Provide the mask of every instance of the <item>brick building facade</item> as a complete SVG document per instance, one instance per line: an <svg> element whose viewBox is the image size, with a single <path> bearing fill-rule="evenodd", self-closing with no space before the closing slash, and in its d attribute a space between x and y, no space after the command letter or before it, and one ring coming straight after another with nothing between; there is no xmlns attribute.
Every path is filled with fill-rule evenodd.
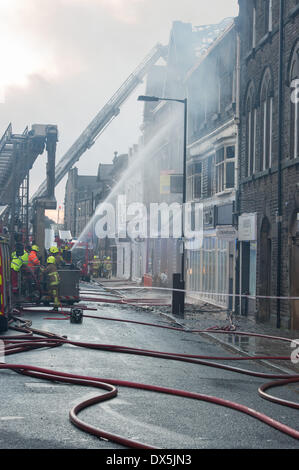
<svg viewBox="0 0 299 470"><path fill-rule="evenodd" d="M248 300L245 296L239 306L240 313L256 312L259 321L267 321L293 328L299 328L299 310L298 301L261 298L262 297L286 297L299 295L299 275L298 271L299 255L298 237L299 187L298 103L292 97L295 80L299 78L299 41L298 37L299 25L299 0L239 0L240 11L238 21L241 49L240 129L239 176L239 196L238 200L239 224L239 286L241 294L257 295L257 300Z"/></svg>

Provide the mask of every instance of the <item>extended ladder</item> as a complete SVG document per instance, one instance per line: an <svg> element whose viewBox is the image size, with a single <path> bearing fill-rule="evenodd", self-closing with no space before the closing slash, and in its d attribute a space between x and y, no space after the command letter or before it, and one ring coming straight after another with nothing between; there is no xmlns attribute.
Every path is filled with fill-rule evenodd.
<svg viewBox="0 0 299 470"><path fill-rule="evenodd" d="M55 168L55 186L59 183L76 162L79 160L83 153L93 145L96 139L119 113L120 107L142 81L148 71L165 53L167 47L157 44L111 98L100 111L57 164ZM46 180L40 186L36 193L32 196L32 200L39 197L43 197L46 191Z"/></svg>

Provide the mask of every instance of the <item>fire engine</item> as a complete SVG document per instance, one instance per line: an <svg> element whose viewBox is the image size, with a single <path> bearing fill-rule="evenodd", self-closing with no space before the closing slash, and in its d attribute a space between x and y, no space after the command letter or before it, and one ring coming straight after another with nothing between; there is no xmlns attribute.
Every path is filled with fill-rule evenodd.
<svg viewBox="0 0 299 470"><path fill-rule="evenodd" d="M10 280L10 265L9 240L0 234L0 331L6 331L8 327L8 323L9 315L12 309L11 297Z"/></svg>

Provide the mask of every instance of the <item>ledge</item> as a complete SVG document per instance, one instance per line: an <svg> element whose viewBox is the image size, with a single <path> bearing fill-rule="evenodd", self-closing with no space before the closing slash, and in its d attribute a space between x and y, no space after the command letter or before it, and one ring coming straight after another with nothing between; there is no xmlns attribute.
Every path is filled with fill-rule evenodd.
<svg viewBox="0 0 299 470"><path fill-rule="evenodd" d="M245 184L253 181L259 179L263 178L277 172L277 167L273 167L266 170L255 173L252 175L241 179L240 184Z"/></svg>
<svg viewBox="0 0 299 470"><path fill-rule="evenodd" d="M275 166L261 172L258 172L250 176L243 178L240 180L240 184L245 184L253 181L270 175L278 172L278 168L276 164ZM282 170L299 164L299 157L298 157L294 159L286 159L282 162L281 166Z"/></svg>
<svg viewBox="0 0 299 470"><path fill-rule="evenodd" d="M259 42L256 47L257 51L259 49L268 42L272 43L273 31L272 29L271 31L269 31L263 36ZM276 30L278 28L275 28L274 31Z"/></svg>
<svg viewBox="0 0 299 470"><path fill-rule="evenodd" d="M289 13L288 18L294 18L299 12L299 4L297 5L292 9L291 9Z"/></svg>
<svg viewBox="0 0 299 470"><path fill-rule="evenodd" d="M215 193L215 196L220 198L228 195L234 192L235 190L235 188L228 188L218 193Z"/></svg>
<svg viewBox="0 0 299 470"><path fill-rule="evenodd" d="M282 165L282 169L288 168L293 166L299 164L299 157L295 158L286 160L283 161L281 167Z"/></svg>

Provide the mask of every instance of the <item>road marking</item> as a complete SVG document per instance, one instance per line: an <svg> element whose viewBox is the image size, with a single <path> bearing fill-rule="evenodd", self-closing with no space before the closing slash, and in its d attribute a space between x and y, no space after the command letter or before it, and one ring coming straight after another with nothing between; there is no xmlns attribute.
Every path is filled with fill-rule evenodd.
<svg viewBox="0 0 299 470"><path fill-rule="evenodd" d="M8 416L6 417L0 417L0 421L16 420L24 419L24 417L18 416Z"/></svg>
<svg viewBox="0 0 299 470"><path fill-rule="evenodd" d="M114 410L112 410L111 405L107 403L100 404L102 409L116 419L120 423L125 420L126 424L131 423L135 426L137 425L142 428L146 436L146 432L150 432L155 433L158 437L162 434L161 430L163 430L163 435L169 439L178 440L186 440L186 438L192 439L192 436L185 434L175 432L168 429L162 426L141 422L137 419L131 416L128 416ZM208 440L210 439L196 436L196 440Z"/></svg>
<svg viewBox="0 0 299 470"><path fill-rule="evenodd" d="M57 387L57 384L53 384L39 383L26 383L24 384L26 388L39 389L52 389Z"/></svg>

